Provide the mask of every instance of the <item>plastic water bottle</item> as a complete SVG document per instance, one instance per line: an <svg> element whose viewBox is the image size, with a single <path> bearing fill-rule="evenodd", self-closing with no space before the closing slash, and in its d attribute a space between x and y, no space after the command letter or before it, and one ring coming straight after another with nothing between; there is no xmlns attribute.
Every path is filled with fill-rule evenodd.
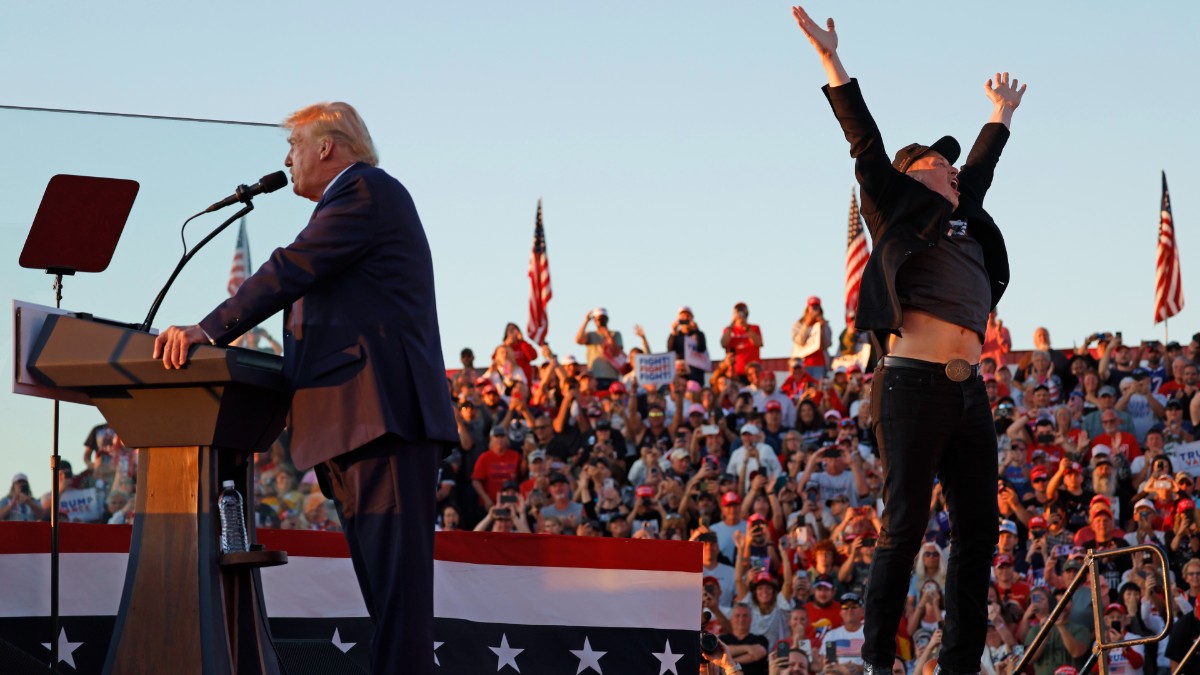
<svg viewBox="0 0 1200 675"><path fill-rule="evenodd" d="M235 488L234 480L227 480L222 483L223 489L220 494L218 502L221 525L221 552L226 553L244 552L248 550L247 543L247 536L242 497Z"/></svg>

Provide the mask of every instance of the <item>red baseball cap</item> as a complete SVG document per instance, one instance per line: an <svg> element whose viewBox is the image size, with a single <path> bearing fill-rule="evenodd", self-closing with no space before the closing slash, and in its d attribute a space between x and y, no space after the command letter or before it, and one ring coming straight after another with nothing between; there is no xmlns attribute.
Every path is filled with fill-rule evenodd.
<svg viewBox="0 0 1200 675"><path fill-rule="evenodd" d="M1039 516L1033 516L1030 520L1028 524L1028 529L1047 529L1047 522L1043 517Z"/></svg>
<svg viewBox="0 0 1200 675"><path fill-rule="evenodd" d="M1072 666L1061 666L1054 671L1054 675L1078 675L1078 672L1076 668Z"/></svg>
<svg viewBox="0 0 1200 675"><path fill-rule="evenodd" d="M1193 500L1189 499L1180 499L1176 504L1176 513L1184 513L1195 508L1195 504Z"/></svg>
<svg viewBox="0 0 1200 675"><path fill-rule="evenodd" d="M771 400L766 403L765 412L782 411L782 406L780 402L776 400Z"/></svg>
<svg viewBox="0 0 1200 675"><path fill-rule="evenodd" d="M1035 466L1031 471L1030 476L1031 480L1035 480L1039 478L1044 478L1048 476L1048 470L1043 466Z"/></svg>
<svg viewBox="0 0 1200 675"><path fill-rule="evenodd" d="M1014 559L1011 555L1002 553L995 556L993 564L996 567L1007 564L1008 565L1014 565Z"/></svg>
<svg viewBox="0 0 1200 675"><path fill-rule="evenodd" d="M613 395L625 393L627 392L627 388L623 383L619 381L615 381L609 386L608 391Z"/></svg>
<svg viewBox="0 0 1200 675"><path fill-rule="evenodd" d="M758 513L755 513L750 515L747 519L747 523L760 522L766 522L767 520L764 516Z"/></svg>
<svg viewBox="0 0 1200 675"><path fill-rule="evenodd" d="M763 583L775 584L775 579L769 572L763 571L756 574L750 586L753 588Z"/></svg>
<svg viewBox="0 0 1200 675"><path fill-rule="evenodd" d="M1104 611L1105 615L1111 612L1115 611L1122 614L1125 612L1125 608L1122 604L1118 603L1111 603L1106 606Z"/></svg>
<svg viewBox="0 0 1200 675"><path fill-rule="evenodd" d="M702 580L702 586L714 585L720 588L721 584L718 578L714 576L705 576Z"/></svg>
<svg viewBox="0 0 1200 675"><path fill-rule="evenodd" d="M645 497L655 497L655 488L651 486L647 485L643 485L636 488L635 495L640 498Z"/></svg>
<svg viewBox="0 0 1200 675"><path fill-rule="evenodd" d="M821 299L817 296L810 296L807 300L807 306L812 307L814 306L819 307L821 306Z"/></svg>
<svg viewBox="0 0 1200 675"><path fill-rule="evenodd" d="M722 506L741 504L741 498L736 492L730 491L722 495L721 502Z"/></svg>

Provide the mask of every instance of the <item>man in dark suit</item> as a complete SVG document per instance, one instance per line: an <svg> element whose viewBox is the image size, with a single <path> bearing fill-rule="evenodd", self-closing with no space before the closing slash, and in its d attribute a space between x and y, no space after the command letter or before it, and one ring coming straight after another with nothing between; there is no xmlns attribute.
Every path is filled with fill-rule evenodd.
<svg viewBox="0 0 1200 675"><path fill-rule="evenodd" d="M184 367L190 346L203 342L224 346L276 312L285 309L284 372L293 392L290 420L292 460L301 471L315 466L321 490L334 499L342 520L362 594L375 626L372 659L373 673L433 673L433 525L435 521L435 486L441 445L458 439L446 384L435 301L432 262L427 239L410 195L398 181L376 167L377 159L368 131L353 107L343 103L321 103L293 113L283 125L291 131L287 159L295 193L318 203L308 224L291 245L278 249L238 291L195 326L170 326L156 339L154 355L168 368Z"/></svg>

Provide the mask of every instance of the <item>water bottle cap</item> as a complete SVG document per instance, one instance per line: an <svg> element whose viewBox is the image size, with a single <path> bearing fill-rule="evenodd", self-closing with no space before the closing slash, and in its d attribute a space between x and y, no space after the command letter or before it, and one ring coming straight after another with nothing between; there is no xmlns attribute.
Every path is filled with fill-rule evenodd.
<svg viewBox="0 0 1200 675"><path fill-rule="evenodd" d="M235 482L232 480L226 480L222 482L222 487L227 488L232 488L235 486Z"/></svg>

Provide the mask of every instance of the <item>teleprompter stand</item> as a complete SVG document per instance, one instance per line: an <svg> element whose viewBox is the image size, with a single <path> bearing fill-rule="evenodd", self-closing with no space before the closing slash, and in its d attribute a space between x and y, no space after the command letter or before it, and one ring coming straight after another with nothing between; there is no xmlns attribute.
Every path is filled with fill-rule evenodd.
<svg viewBox="0 0 1200 675"><path fill-rule="evenodd" d="M21 267L44 270L54 276L55 308L61 308L63 277L78 272L100 272L107 268L140 187L135 181L59 174L50 179L20 257ZM51 464L51 634L48 639L51 649L50 672L57 668L60 625L59 602L59 448L60 408L59 399L53 401Z"/></svg>

